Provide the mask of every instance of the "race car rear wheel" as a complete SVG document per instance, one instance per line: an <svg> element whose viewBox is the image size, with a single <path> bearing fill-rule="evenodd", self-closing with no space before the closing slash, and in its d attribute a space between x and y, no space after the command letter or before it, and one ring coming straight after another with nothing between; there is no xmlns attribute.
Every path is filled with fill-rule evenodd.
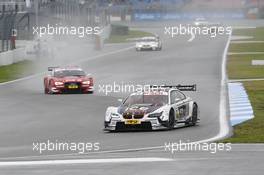
<svg viewBox="0 0 264 175"><path fill-rule="evenodd" d="M194 125L192 126L196 125L198 118L198 108L197 104L194 104L193 108L191 121L191 125Z"/></svg>
<svg viewBox="0 0 264 175"><path fill-rule="evenodd" d="M174 129L175 121L175 114L173 110L171 110L169 114L168 128L168 129L172 130L170 129Z"/></svg>

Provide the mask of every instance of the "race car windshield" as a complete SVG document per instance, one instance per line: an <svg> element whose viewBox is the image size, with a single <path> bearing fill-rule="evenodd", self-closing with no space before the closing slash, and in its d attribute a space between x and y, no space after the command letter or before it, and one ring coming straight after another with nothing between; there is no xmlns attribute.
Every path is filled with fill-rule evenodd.
<svg viewBox="0 0 264 175"><path fill-rule="evenodd" d="M156 42L158 40L152 39L142 39L141 42Z"/></svg>
<svg viewBox="0 0 264 175"><path fill-rule="evenodd" d="M85 72L80 70L60 70L62 71L58 71L54 72L54 76L56 77L60 77L73 76L85 76Z"/></svg>
<svg viewBox="0 0 264 175"><path fill-rule="evenodd" d="M168 96L166 95L131 95L133 96L129 96L124 103L124 106L131 106L137 104L149 104L155 106L162 106L168 103Z"/></svg>

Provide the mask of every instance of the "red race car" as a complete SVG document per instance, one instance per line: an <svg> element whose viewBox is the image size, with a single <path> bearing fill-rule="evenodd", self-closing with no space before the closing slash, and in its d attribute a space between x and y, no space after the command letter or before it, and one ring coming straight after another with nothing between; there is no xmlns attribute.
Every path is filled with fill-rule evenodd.
<svg viewBox="0 0 264 175"><path fill-rule="evenodd" d="M67 67L63 68L57 67L49 67L48 70L52 73L44 78L44 90L45 94L52 94L73 93L93 93L94 88L93 85L93 78L89 75L86 74L81 68L77 67Z"/></svg>

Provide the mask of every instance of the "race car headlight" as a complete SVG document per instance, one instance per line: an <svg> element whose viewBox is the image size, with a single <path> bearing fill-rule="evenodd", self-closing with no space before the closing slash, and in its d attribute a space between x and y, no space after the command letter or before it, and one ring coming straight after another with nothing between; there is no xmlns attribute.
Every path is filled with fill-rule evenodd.
<svg viewBox="0 0 264 175"><path fill-rule="evenodd" d="M157 118L161 116L162 116L163 112L159 112L161 113L155 113L151 114L150 113L148 117L151 118Z"/></svg>
<svg viewBox="0 0 264 175"><path fill-rule="evenodd" d="M55 86L60 86L65 84L62 82L55 82L55 84L54 82Z"/></svg>
<svg viewBox="0 0 264 175"><path fill-rule="evenodd" d="M115 113L111 113L111 118L119 118L119 115Z"/></svg>
<svg viewBox="0 0 264 175"><path fill-rule="evenodd" d="M87 85L91 84L90 83L89 79L88 81L83 81L82 84Z"/></svg>

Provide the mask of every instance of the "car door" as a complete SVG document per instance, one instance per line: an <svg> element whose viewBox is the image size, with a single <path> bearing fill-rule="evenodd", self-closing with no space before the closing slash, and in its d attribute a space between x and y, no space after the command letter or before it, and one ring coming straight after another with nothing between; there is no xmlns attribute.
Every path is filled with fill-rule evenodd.
<svg viewBox="0 0 264 175"><path fill-rule="evenodd" d="M188 107L189 108L187 101L186 103L186 96L181 92L177 90L175 90L171 92L171 104L173 107L175 112L176 118L176 120L185 120L185 119L188 115L188 109L189 111Z"/></svg>
<svg viewBox="0 0 264 175"><path fill-rule="evenodd" d="M182 120L186 120L186 118L189 114L189 105L188 101L186 97L181 91L177 91L177 99L179 99L179 104L178 106L180 118Z"/></svg>

